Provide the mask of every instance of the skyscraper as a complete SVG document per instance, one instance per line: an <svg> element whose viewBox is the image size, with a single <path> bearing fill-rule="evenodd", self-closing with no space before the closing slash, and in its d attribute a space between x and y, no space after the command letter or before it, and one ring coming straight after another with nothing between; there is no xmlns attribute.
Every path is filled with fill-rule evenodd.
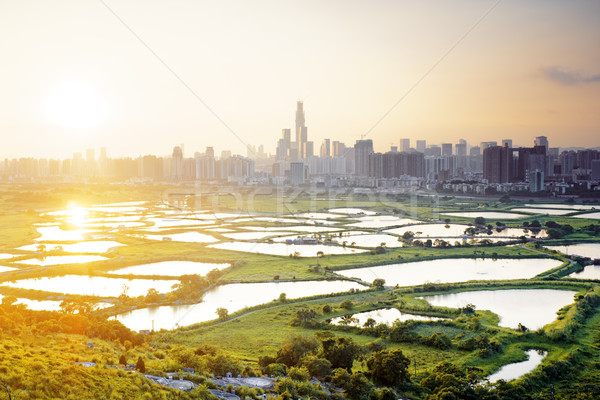
<svg viewBox="0 0 600 400"><path fill-rule="evenodd" d="M320 157L330 157L331 155L330 143L330 139L324 139L320 148Z"/></svg>
<svg viewBox="0 0 600 400"><path fill-rule="evenodd" d="M512 139L503 139L502 142L502 147L506 146L510 148L514 147L513 146L512 141Z"/></svg>
<svg viewBox="0 0 600 400"><path fill-rule="evenodd" d="M285 142L286 147L289 149L291 148L291 129L282 129L282 138Z"/></svg>
<svg viewBox="0 0 600 400"><path fill-rule="evenodd" d="M468 166L467 151L467 144L465 140L461 139L459 143L455 145L456 156L457 160L457 165L456 165L458 169L466 170Z"/></svg>
<svg viewBox="0 0 600 400"><path fill-rule="evenodd" d="M346 147L344 143L337 141L333 141L333 156L341 156L341 157L345 156L346 152Z"/></svg>
<svg viewBox="0 0 600 400"><path fill-rule="evenodd" d="M426 149L426 140L417 140L416 143L416 150L419 152L424 153Z"/></svg>
<svg viewBox="0 0 600 400"><path fill-rule="evenodd" d="M314 156L314 145L313 141L306 141L308 142L304 143L304 148L303 152L304 154L304 158L307 159Z"/></svg>
<svg viewBox="0 0 600 400"><path fill-rule="evenodd" d="M300 161L295 162L290 162L290 183L293 185L300 185L304 184L305 180L305 167L304 162Z"/></svg>
<svg viewBox="0 0 600 400"><path fill-rule="evenodd" d="M497 146L497 141L489 141L485 142L481 142L479 147L482 152L487 148L494 146Z"/></svg>
<svg viewBox="0 0 600 400"><path fill-rule="evenodd" d="M183 175L183 152L180 146L174 146L173 150L171 162L171 179L178 181L182 179Z"/></svg>
<svg viewBox="0 0 600 400"><path fill-rule="evenodd" d="M358 176L369 176L369 154L373 153L373 143L371 139L365 140L357 140L355 146L355 171Z"/></svg>
<svg viewBox="0 0 600 400"><path fill-rule="evenodd" d="M305 116L303 108L303 102L298 100L297 107L295 117L295 131L297 150L297 159L301 159L303 157L302 150L304 146L303 145L307 140L307 136L305 124Z"/></svg>
<svg viewBox="0 0 600 400"><path fill-rule="evenodd" d="M446 156L450 156L453 155L453 144L451 143L442 143L442 155Z"/></svg>
<svg viewBox="0 0 600 400"><path fill-rule="evenodd" d="M512 150L506 146L505 147L497 146L492 146L484 149L483 154L483 167L484 179L487 179L491 183L506 183L511 181L514 173L514 164L512 154Z"/></svg>
<svg viewBox="0 0 600 400"><path fill-rule="evenodd" d="M537 169L529 171L529 191L533 193L541 191L545 190L544 189L544 172Z"/></svg>
<svg viewBox="0 0 600 400"><path fill-rule="evenodd" d="M549 144L548 140L546 136L539 136L535 138L534 142L534 146L543 146L546 148L546 152L548 152Z"/></svg>
<svg viewBox="0 0 600 400"><path fill-rule="evenodd" d="M400 151L403 152L409 151L410 147L410 139L408 138L402 138L404 139L400 139Z"/></svg>

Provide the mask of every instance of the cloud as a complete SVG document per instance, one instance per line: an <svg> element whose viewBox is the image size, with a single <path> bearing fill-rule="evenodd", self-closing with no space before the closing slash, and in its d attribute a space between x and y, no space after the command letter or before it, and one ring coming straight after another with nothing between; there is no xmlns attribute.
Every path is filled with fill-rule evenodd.
<svg viewBox="0 0 600 400"><path fill-rule="evenodd" d="M567 69L557 66L553 66L549 67L541 68L541 73L545 78L563 85L572 85L570 86L600 82L600 74L592 75L585 75L577 71Z"/></svg>

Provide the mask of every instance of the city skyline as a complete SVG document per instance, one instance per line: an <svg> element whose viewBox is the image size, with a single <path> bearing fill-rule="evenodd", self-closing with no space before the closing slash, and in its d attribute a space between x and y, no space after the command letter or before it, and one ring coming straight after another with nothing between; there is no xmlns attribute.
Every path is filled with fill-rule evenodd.
<svg viewBox="0 0 600 400"><path fill-rule="evenodd" d="M503 138L548 136L557 147L595 147L600 129L600 33L597 28L600 6L597 2L479 2L459 1L432 5L413 2L331 2L282 3L265 1L249 4L237 2L232 5L181 2L172 8L163 3L143 4L139 2L83 4L65 1L29 7L21 3L2 4L4 22L0 27L3 37L16 37L1 46L6 61L0 68L0 127L4 140L0 157L67 157L81 149L107 147L114 156L168 153L175 144L183 143L192 150L211 146L244 154L247 144L265 144L267 153L275 153L274 138L286 127L295 131L293 103L302 99L309 133L318 154L318 145L327 137L351 144L363 137L375 141L375 151L385 151L391 144L399 146L401 138L424 139L429 143L457 143L462 138L472 143ZM514 145L529 146L528 140Z"/></svg>

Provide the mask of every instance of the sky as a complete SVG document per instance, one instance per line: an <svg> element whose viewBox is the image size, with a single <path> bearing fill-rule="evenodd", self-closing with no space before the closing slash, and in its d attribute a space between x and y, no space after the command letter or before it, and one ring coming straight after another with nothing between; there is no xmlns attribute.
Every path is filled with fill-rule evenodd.
<svg viewBox="0 0 600 400"><path fill-rule="evenodd" d="M246 144L264 144L266 152L273 152L283 128L293 128L296 101L303 100L309 137L317 150L325 137L351 144L360 138L373 139L376 151L386 151L402 138L425 139L430 145L466 139L470 143L511 138L516 145L531 146L535 136L547 135L551 147L600 147L600 2L547 0L359 1L259 1L162 1L122 0L52 1L3 0L0 4L0 157L65 158L89 148L106 147L109 157L170 154L175 145L185 144L186 157L209 146L246 155Z"/></svg>

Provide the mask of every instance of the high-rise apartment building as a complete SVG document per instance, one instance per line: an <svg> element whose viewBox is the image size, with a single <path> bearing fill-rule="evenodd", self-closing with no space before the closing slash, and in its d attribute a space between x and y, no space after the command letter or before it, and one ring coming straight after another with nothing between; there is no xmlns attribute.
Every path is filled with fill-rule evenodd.
<svg viewBox="0 0 600 400"><path fill-rule="evenodd" d="M533 193L541 191L545 190L544 189L544 172L537 169L529 171L529 191Z"/></svg>
<svg viewBox="0 0 600 400"><path fill-rule="evenodd" d="M355 144L355 171L356 175L361 176L369 176L369 156L373 151L373 143L371 139L367 139L365 140L357 140Z"/></svg>
<svg viewBox="0 0 600 400"><path fill-rule="evenodd" d="M461 139L459 143L455 145L456 158L457 164L457 168L462 170L463 172L468 168L469 162L468 164L467 149L467 144L465 140Z"/></svg>
<svg viewBox="0 0 600 400"><path fill-rule="evenodd" d="M506 183L512 180L514 164L512 156L512 150L506 146L503 147L499 146L491 146L484 149L483 154L483 167L484 179L487 179L491 183Z"/></svg>
<svg viewBox="0 0 600 400"><path fill-rule="evenodd" d="M330 143L330 139L324 139L321 145L320 150L320 157L330 157L331 155Z"/></svg>
<svg viewBox="0 0 600 400"><path fill-rule="evenodd" d="M545 147L546 151L547 152L548 152L549 144L548 140L546 136L539 136L535 138L534 142L534 146L541 146Z"/></svg>
<svg viewBox="0 0 600 400"><path fill-rule="evenodd" d="M304 143L304 148L303 150L304 158L307 159L313 156L314 156L314 142L312 141L308 141Z"/></svg>
<svg viewBox="0 0 600 400"><path fill-rule="evenodd" d="M425 159L423 154L418 152L389 152L384 154L378 153L371 153L369 157L369 176L378 179L389 179L398 178L404 176L425 177Z"/></svg>
<svg viewBox="0 0 600 400"><path fill-rule="evenodd" d="M451 143L442 143L442 155L445 156L449 156L453 155L453 144Z"/></svg>
<svg viewBox="0 0 600 400"><path fill-rule="evenodd" d="M434 145L432 145L424 151L425 156L441 156L442 154L442 150L440 146Z"/></svg>
<svg viewBox="0 0 600 400"><path fill-rule="evenodd" d="M481 142L479 147L482 152L487 148L495 146L498 146L497 141L487 141L485 142Z"/></svg>
<svg viewBox="0 0 600 400"><path fill-rule="evenodd" d="M181 180L183 177L183 152L180 146L175 146L173 150L171 162L171 180Z"/></svg>
<svg viewBox="0 0 600 400"><path fill-rule="evenodd" d="M290 183L293 185L300 185L304 184L305 180L305 165L303 161L290 162Z"/></svg>
<svg viewBox="0 0 600 400"><path fill-rule="evenodd" d="M342 142L337 141L333 141L333 156L336 157L344 157L346 154L347 150L345 144Z"/></svg>
<svg viewBox="0 0 600 400"><path fill-rule="evenodd" d="M409 151L410 147L410 139L408 138L403 138L401 139L400 140L400 150L401 152L405 152Z"/></svg>
<svg viewBox="0 0 600 400"><path fill-rule="evenodd" d="M483 166L484 178L491 182L497 183L520 182L527 181L530 171L540 170L545 176L546 165L546 156L545 147L541 146L536 146L532 148L511 148L507 146L493 146L485 149L483 155Z"/></svg>

